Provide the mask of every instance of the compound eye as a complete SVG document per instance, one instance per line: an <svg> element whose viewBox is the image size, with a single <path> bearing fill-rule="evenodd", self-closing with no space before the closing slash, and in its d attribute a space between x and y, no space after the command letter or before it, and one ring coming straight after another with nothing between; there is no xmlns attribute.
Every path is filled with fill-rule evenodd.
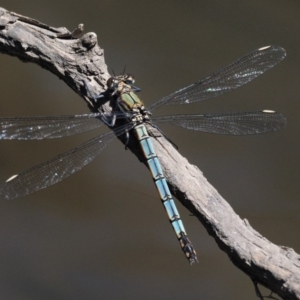
<svg viewBox="0 0 300 300"><path fill-rule="evenodd" d="M111 77L107 80L107 84L108 88L111 88L113 86L114 82L114 78L112 77Z"/></svg>
<svg viewBox="0 0 300 300"><path fill-rule="evenodd" d="M135 81L134 77L131 75L127 75L126 80L125 82L127 82L125 83L130 85L134 83Z"/></svg>
<svg viewBox="0 0 300 300"><path fill-rule="evenodd" d="M112 77L108 79L107 84L108 88L113 89L117 87L120 81L117 79L113 77Z"/></svg>

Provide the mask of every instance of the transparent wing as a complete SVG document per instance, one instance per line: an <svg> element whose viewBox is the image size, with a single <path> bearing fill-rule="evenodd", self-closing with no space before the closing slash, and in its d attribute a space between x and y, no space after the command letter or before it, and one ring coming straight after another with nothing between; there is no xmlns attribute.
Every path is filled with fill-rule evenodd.
<svg viewBox="0 0 300 300"><path fill-rule="evenodd" d="M284 49L278 46L268 46L259 49L241 58L227 66L212 74L204 79L197 82L177 91L165 97L151 105L147 108L151 111L163 105L178 104L186 104L204 100L229 92L247 83L262 74L269 69L273 67L283 59L287 55Z"/></svg>
<svg viewBox="0 0 300 300"><path fill-rule="evenodd" d="M172 124L189 129L209 133L233 135L244 135L264 133L281 130L285 127L287 122L285 117L281 114L270 110L266 110L262 111L242 112L235 113L217 114L189 115L177 115L152 118L153 121L161 123L167 123Z"/></svg>
<svg viewBox="0 0 300 300"><path fill-rule="evenodd" d="M21 140L46 139L59 138L78 134L98 128L104 123L100 121L104 118L109 119L114 117L119 118L126 118L132 115L130 112L126 113L120 112L116 112L109 114L102 114L98 113L94 114L70 115L62 116L48 116L26 117L16 117L0 118L0 139L16 139Z"/></svg>
<svg viewBox="0 0 300 300"><path fill-rule="evenodd" d="M93 160L106 146L114 137L123 134L126 130L130 130L133 126L132 124L128 124L115 130L99 136L83 144L76 148L59 155L54 158L33 167L9 178L4 185L1 191L1 196L6 199L12 199L27 195L31 193L47 187L59 182L78 171Z"/></svg>

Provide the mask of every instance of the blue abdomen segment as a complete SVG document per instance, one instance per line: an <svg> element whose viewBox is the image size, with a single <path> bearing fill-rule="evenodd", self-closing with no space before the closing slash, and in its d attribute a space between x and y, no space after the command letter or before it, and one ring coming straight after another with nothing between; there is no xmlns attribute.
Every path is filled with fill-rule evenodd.
<svg viewBox="0 0 300 300"><path fill-rule="evenodd" d="M164 206L168 216L176 235L180 243L182 249L191 264L198 260L197 259L196 253L192 245L187 236L186 232L179 214L165 178L160 164L155 152L154 148L145 126L142 124L135 127L135 132L137 137L140 142L142 150L147 161L147 163L160 196L162 202Z"/></svg>

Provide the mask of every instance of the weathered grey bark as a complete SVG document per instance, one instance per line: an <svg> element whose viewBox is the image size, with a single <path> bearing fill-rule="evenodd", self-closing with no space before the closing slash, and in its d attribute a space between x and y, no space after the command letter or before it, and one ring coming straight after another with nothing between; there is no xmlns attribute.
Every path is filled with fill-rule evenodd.
<svg viewBox="0 0 300 300"><path fill-rule="evenodd" d="M274 245L252 228L247 220L242 220L229 205L207 181L200 170L195 166L189 164L187 160L178 153L163 137L152 139L167 179L175 197L198 218L222 250L226 252L232 262L252 279L254 283L260 283L285 299L300 299L300 256L290 248ZM93 92L98 94L106 89L106 82L109 76L104 60L103 51L97 43L97 37L95 33L87 33L78 39L73 38L75 34L80 32L80 26L75 33L71 34L64 28L54 28L31 19L5 10L0 7L0 52L15 56L26 62L34 62L55 74L73 89L77 93L84 98L91 109L92 103L87 96L82 80L88 79ZM137 145L133 143L130 148L140 159L140 153ZM103 109L109 111L110 107L105 103Z"/></svg>

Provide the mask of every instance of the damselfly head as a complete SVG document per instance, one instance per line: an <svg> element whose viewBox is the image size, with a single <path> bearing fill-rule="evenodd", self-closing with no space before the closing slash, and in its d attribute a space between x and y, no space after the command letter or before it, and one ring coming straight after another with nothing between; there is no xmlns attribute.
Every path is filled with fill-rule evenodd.
<svg viewBox="0 0 300 300"><path fill-rule="evenodd" d="M128 85L132 85L135 81L134 76L129 74L125 74L121 75L115 76L109 78L107 82L107 85L109 89L116 89L121 82L122 82Z"/></svg>
<svg viewBox="0 0 300 300"><path fill-rule="evenodd" d="M113 89L117 88L117 87L120 82L120 80L117 80L116 77L110 77L107 81L107 85L109 89Z"/></svg>
<svg viewBox="0 0 300 300"><path fill-rule="evenodd" d="M129 85L132 85L135 81L135 79L133 75L127 74L123 76L126 78L124 78L124 82Z"/></svg>

